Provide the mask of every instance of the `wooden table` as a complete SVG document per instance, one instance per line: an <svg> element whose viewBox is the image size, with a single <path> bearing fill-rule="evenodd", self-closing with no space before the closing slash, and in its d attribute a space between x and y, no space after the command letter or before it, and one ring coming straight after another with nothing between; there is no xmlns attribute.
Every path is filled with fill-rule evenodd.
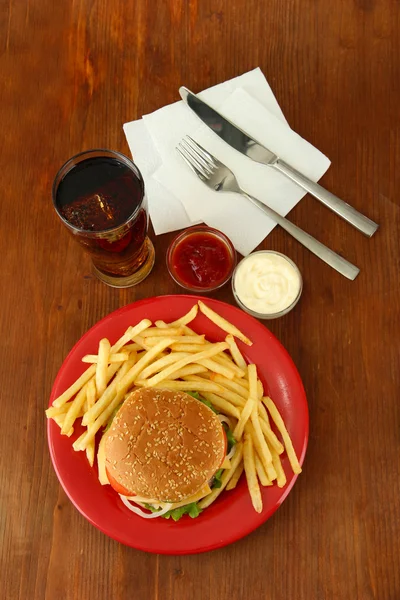
<svg viewBox="0 0 400 600"><path fill-rule="evenodd" d="M400 44L400 5L394 0L287 0L238 0L92 1L11 0L2 2L1 36L1 253L3 260L0 320L2 324L0 477L1 597L7 600L25 599L246 600L264 598L274 600L400 599L399 332ZM382 225L375 237L369 241L308 196L291 213L292 220L359 266L362 272L355 282L346 281L277 228L260 247L282 251L297 262L306 281L301 302L291 314L267 325L289 350L303 379L309 400L311 433L304 471L286 502L266 524L238 543L208 554L180 557L151 555L122 546L93 528L73 507L61 489L51 465L47 446L44 411L55 375L70 348L91 325L116 308L151 295L181 292L166 273L164 258L171 234L154 239L158 258L151 276L136 288L120 291L106 287L92 276L89 261L68 236L51 208L51 183L58 168L70 155L92 147L108 147L129 153L121 124L177 100L181 83L197 91L258 66L262 67L292 127L330 157L332 164L322 183ZM233 304L229 285L214 296Z"/></svg>

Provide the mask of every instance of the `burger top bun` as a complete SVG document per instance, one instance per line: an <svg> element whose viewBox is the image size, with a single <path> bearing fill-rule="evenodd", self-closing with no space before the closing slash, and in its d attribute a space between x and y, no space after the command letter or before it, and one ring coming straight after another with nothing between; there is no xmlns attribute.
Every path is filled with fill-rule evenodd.
<svg viewBox="0 0 400 600"><path fill-rule="evenodd" d="M107 471L116 481L133 495L164 502L179 502L194 494L211 479L224 460L226 448L225 434L222 426L216 414L200 401L183 392L149 388L143 388L132 393L125 401L114 418L110 428L105 434L105 454Z"/></svg>

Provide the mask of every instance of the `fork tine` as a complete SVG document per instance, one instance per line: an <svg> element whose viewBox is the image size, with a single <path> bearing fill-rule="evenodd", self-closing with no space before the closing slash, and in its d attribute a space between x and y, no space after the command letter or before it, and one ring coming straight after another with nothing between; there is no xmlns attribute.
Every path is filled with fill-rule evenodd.
<svg viewBox="0 0 400 600"><path fill-rule="evenodd" d="M208 163L195 148L193 148L187 140L184 138L181 142L181 145L187 152L196 162L201 164L203 168L207 173L209 175L213 174L214 166Z"/></svg>
<svg viewBox="0 0 400 600"><path fill-rule="evenodd" d="M198 177L203 181L205 181L208 176L206 177L203 172L199 170L197 166L194 163L192 159L181 145L180 143L176 148L177 151L183 159L191 169L196 175Z"/></svg>
<svg viewBox="0 0 400 600"><path fill-rule="evenodd" d="M191 141L191 145L195 147L205 160L209 160L208 161L214 168L219 166L221 163L208 151L197 142L189 135L186 136L186 138Z"/></svg>
<svg viewBox="0 0 400 600"><path fill-rule="evenodd" d="M211 155L203 148L192 138L189 135L181 141L183 142L190 147L190 148L203 163L210 169L214 171L217 166Z"/></svg>
<svg viewBox="0 0 400 600"><path fill-rule="evenodd" d="M178 145L181 151L186 157L196 168L207 180L212 173L196 156L191 150L190 147L185 145L182 140Z"/></svg>

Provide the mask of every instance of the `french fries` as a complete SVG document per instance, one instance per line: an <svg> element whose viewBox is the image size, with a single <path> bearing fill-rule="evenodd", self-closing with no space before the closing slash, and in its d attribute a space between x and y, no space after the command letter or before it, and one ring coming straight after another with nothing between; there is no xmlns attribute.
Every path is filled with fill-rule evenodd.
<svg viewBox="0 0 400 600"><path fill-rule="evenodd" d="M260 489L257 477L254 454L254 450L251 436L246 432L244 437L243 452L244 470L245 470L249 491L254 509L259 513L262 512L263 507Z"/></svg>
<svg viewBox="0 0 400 600"><path fill-rule="evenodd" d="M129 352L122 352L124 353L119 353L109 354L108 359L108 363L115 363L122 362L129 359ZM82 362L87 363L98 363L99 357L98 355L86 355L82 358Z"/></svg>
<svg viewBox="0 0 400 600"><path fill-rule="evenodd" d="M301 473L302 470L297 458L296 454L294 450L292 442L282 418L272 399L268 397L264 397L263 401L267 408L271 416L271 417L282 436L286 450L293 472L297 474Z"/></svg>
<svg viewBox="0 0 400 600"><path fill-rule="evenodd" d="M198 304L201 312L211 320L215 324L227 333L232 335L236 337L246 344L251 347L252 343L241 331L228 321L219 315L205 304L201 301L199 301Z"/></svg>
<svg viewBox="0 0 400 600"><path fill-rule="evenodd" d="M229 334L228 334L225 339L229 346L230 352L234 361L238 367L244 370L246 369L247 365L234 339L233 335Z"/></svg>
<svg viewBox="0 0 400 600"><path fill-rule="evenodd" d="M229 417L236 443L233 458L224 461L220 488L215 488L198 502L200 508L206 508L216 500L224 489L233 491L244 473L253 506L258 513L263 509L261 488L276 485L282 488L288 480L281 461L285 450L294 474L301 473L301 468L290 437L281 415L271 398L265 395L263 383L258 377L256 364L247 364L234 337L250 346L252 342L237 328L210 308L200 300L182 317L172 322L143 320L128 329L112 346L107 338L100 339L97 354L86 354L81 361L90 365L78 379L56 399L46 411L46 416L53 419L60 427L62 435L73 436L75 420L82 418L81 424L87 429L73 442L74 451L85 451L88 462L92 467L97 454L99 482L104 486L109 483L105 469L104 436L100 439L96 453L96 434L110 423L117 409L132 391L141 387L157 387L164 389L198 392L220 413ZM227 334L224 341L212 343L205 336L188 326L196 317L198 310Z"/></svg>
<svg viewBox="0 0 400 600"><path fill-rule="evenodd" d="M100 341L99 346L98 355L98 359L96 367L96 389L100 397L105 390L107 385L107 367L108 365L111 346L108 339L105 338Z"/></svg>
<svg viewBox="0 0 400 600"><path fill-rule="evenodd" d="M171 365L148 380L145 387L154 387L168 377L172 373L176 370L181 368L192 362L196 362L203 359L210 358L229 347L225 342L214 344L209 348L201 352L194 354L182 359L173 365Z"/></svg>
<svg viewBox="0 0 400 600"><path fill-rule="evenodd" d="M244 468L244 466L243 461L241 461L236 468L231 478L226 487L226 491L231 490L235 488L243 472Z"/></svg>

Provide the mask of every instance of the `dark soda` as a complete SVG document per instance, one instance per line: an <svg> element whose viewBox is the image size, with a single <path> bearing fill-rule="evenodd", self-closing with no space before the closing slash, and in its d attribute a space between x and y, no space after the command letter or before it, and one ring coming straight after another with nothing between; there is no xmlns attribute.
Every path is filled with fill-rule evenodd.
<svg viewBox="0 0 400 600"><path fill-rule="evenodd" d="M148 225L147 207L145 201L143 180L137 176L133 170L116 158L108 157L92 157L81 161L68 171L58 184L56 195L56 208L60 215L67 223L71 232L90 254L96 267L105 274L119 276L128 276L137 271L147 259L147 248L145 243Z"/></svg>

